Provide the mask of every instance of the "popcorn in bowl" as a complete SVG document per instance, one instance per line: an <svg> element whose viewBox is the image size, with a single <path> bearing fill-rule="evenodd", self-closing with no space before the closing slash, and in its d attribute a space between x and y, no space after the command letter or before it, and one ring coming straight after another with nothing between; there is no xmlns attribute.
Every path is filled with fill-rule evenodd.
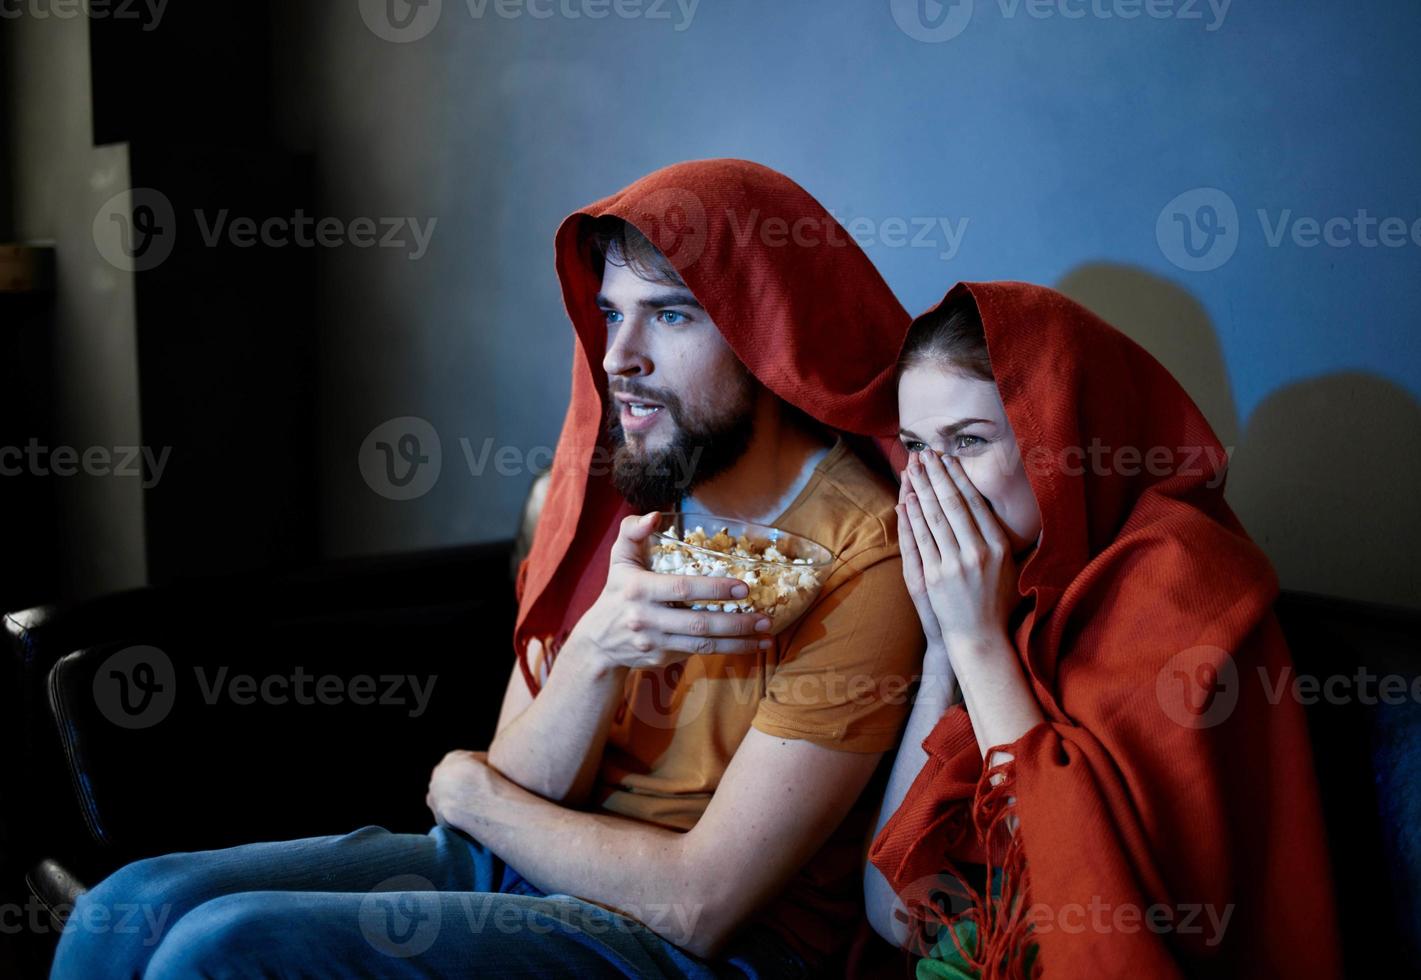
<svg viewBox="0 0 1421 980"><path fill-rule="evenodd" d="M692 609L729 612L760 612L772 621L771 634L778 633L794 622L815 600L834 559L827 548L807 538L774 528L704 515L661 514L661 528L646 540L646 559L649 570L663 574L700 575L738 578L750 589L748 597L720 602L690 602L681 604Z"/></svg>

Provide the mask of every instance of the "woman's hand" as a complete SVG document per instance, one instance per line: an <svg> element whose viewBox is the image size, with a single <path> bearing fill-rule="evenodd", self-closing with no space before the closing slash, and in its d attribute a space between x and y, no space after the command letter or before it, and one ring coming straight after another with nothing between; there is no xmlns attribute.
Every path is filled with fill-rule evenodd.
<svg viewBox="0 0 1421 980"><path fill-rule="evenodd" d="M932 451L910 454L903 505L910 533L899 540L912 539L904 549L913 551L922 573L923 588L946 648L992 641L1006 636L1010 612L1018 600L1017 572L1008 537L996 517L954 456L940 457ZM905 578L909 562L905 556Z"/></svg>
<svg viewBox="0 0 1421 980"><path fill-rule="evenodd" d="M934 660L945 652L943 636L927 590L922 561L910 524L906 503L908 495L913 492L906 469L900 484L899 500L895 508L898 518L899 539L905 585L916 611L927 641L925 661Z"/></svg>
<svg viewBox="0 0 1421 980"><path fill-rule="evenodd" d="M723 602L747 597L749 588L736 578L688 575L664 575L647 570L642 555L643 543L656 528L656 513L625 518L611 552L609 572L602 594L579 621L568 640L580 639L610 667L660 667L696 654L742 654L769 648L772 641L766 635L772 622L760 612L738 613L699 611L668 606L668 602Z"/></svg>
<svg viewBox="0 0 1421 980"><path fill-rule="evenodd" d="M1012 744L1045 719L1008 634L1008 620L1018 598L1016 565L1006 533L955 457L944 460L930 453L910 455L907 477L913 489L904 497L913 546L920 558L926 592L939 625L954 675L958 678L978 743L989 766L1008 761L1012 755L992 748Z"/></svg>

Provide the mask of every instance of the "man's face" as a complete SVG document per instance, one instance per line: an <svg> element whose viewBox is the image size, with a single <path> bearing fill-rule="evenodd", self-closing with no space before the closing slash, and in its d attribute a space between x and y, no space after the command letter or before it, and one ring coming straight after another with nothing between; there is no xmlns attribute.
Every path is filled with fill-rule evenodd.
<svg viewBox="0 0 1421 980"><path fill-rule="evenodd" d="M673 506L682 494L734 464L746 450L751 435L757 383L733 352L709 317L685 285L649 281L613 257L606 265L598 301L608 325L603 365L608 377L609 397L607 424L614 450L613 481L629 502L640 511Z"/></svg>

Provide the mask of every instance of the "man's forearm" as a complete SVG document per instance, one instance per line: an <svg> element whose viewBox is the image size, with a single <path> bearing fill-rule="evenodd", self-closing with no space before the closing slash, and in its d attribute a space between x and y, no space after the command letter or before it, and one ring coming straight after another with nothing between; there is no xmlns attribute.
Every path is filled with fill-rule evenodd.
<svg viewBox="0 0 1421 980"><path fill-rule="evenodd" d="M506 781L497 782L477 807L448 816L450 822L483 843L543 892L569 894L631 916L673 943L700 955L711 955L735 924L722 921L727 907L715 893L718 877L707 868L697 870L686 834L614 815L570 810L534 795Z"/></svg>
<svg viewBox="0 0 1421 980"><path fill-rule="evenodd" d="M589 654L574 634L558 655L557 670L550 670L540 693L520 715L498 732L489 748L489 764L519 785L548 799L569 804L580 803L592 789L612 718L624 686L627 669L610 667Z"/></svg>

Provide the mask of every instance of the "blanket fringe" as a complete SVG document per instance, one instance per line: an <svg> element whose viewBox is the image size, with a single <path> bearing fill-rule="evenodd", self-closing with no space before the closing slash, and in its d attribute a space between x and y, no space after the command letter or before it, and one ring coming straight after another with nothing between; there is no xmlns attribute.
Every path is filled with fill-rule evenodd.
<svg viewBox="0 0 1421 980"><path fill-rule="evenodd" d="M1031 980L1041 975L1042 966L1039 957L1029 957L1031 923L1027 915L1029 883L1022 838L1012 825L1015 818L1012 805L1015 786L1013 763L1009 761L984 769L970 809L971 825L986 855L986 879L981 890L975 888L955 862L947 856L943 861L946 872L962 891L969 905L958 914L938 903L929 903L925 908L934 918L929 922L937 936L949 935L962 961L984 980ZM970 949L958 935L966 922L973 925L977 937ZM995 895L992 886L993 868L1002 870L1001 893ZM967 811L965 800L959 806Z"/></svg>

